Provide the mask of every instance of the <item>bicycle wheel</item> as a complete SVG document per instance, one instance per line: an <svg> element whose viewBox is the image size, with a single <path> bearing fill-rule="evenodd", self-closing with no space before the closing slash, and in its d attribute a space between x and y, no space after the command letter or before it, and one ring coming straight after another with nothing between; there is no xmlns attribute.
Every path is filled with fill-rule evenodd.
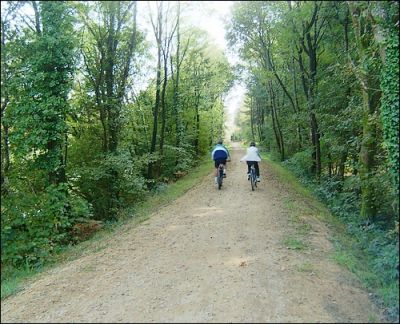
<svg viewBox="0 0 400 324"><path fill-rule="evenodd" d="M252 191L254 191L256 186L256 181L255 170L253 166L251 168L251 172L250 179Z"/></svg>
<svg viewBox="0 0 400 324"><path fill-rule="evenodd" d="M217 182L218 186L219 191L220 190L222 186L222 180L223 182L222 177L223 176L218 176Z"/></svg>
<svg viewBox="0 0 400 324"><path fill-rule="evenodd" d="M223 168L219 167L218 174L217 182L218 186L219 191L220 190L222 186L223 178Z"/></svg>

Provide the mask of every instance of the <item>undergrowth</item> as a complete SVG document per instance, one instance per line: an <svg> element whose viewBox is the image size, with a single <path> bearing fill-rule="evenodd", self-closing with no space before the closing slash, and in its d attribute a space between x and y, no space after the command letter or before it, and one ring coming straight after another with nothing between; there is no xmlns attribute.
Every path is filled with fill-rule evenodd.
<svg viewBox="0 0 400 324"><path fill-rule="evenodd" d="M107 244L104 240L112 234L114 234L118 231L124 231L136 226L149 218L154 211L176 199L202 180L206 174L210 173L213 167L209 157L207 156L185 176L174 182L168 184L164 184L157 189L150 192L145 196L142 201L135 204L119 210L117 221L112 221L104 222L103 228L87 240L75 245L72 244L59 247L53 254L49 255L43 263L36 266L26 263L25 265L17 267L7 266L2 266L1 271L1 299L7 298L19 291L26 281L28 279L38 275L43 272L65 262L71 261L81 256L99 251L107 247Z"/></svg>

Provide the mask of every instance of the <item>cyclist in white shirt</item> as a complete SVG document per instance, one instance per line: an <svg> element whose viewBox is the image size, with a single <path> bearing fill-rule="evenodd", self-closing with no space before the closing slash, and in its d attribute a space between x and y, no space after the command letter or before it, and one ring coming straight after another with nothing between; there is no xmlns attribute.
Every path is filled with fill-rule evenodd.
<svg viewBox="0 0 400 324"><path fill-rule="evenodd" d="M245 161L247 162L248 170L247 175L248 181L250 178L250 171L251 165L253 165L254 164L256 172L257 178L257 182L260 182L260 177L258 161L259 162L261 161L261 157L257 148L254 141L253 140L250 144L250 148L249 146L247 149L246 155L239 161Z"/></svg>

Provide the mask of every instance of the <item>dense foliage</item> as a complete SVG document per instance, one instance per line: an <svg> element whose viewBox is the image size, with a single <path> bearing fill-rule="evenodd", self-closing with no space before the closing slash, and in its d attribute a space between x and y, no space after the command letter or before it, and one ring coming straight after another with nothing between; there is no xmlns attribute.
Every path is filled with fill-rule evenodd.
<svg viewBox="0 0 400 324"><path fill-rule="evenodd" d="M241 67L248 92L241 114L237 121L242 130L241 137L258 141L302 179L314 188L317 195L326 202L333 212L346 223L350 234L356 239L357 249L368 255L370 270L378 275L380 282L369 282L369 287L376 288L391 306L392 315L398 313L399 245L398 193L399 125L399 92L398 3L393 1L372 2L362 1L315 1L263 2L250 1L234 3L233 17L229 27L229 38L231 46L238 48L245 63Z"/></svg>
<svg viewBox="0 0 400 324"><path fill-rule="evenodd" d="M6 274L10 268L40 266L57 250L80 239L76 229L94 220L103 222L117 221L125 208L133 206L147 194L188 172L223 134L223 100L232 83L233 76L228 63L221 50L209 42L205 33L181 22L180 16L184 14L178 2L173 5L158 2L151 18L156 36L158 64L153 66L152 49L136 19L149 12L139 12L138 2L115 1L81 2L54 1L10 2L2 8L1 25L1 74L1 128L2 135L1 148L1 232L2 270Z"/></svg>
<svg viewBox="0 0 400 324"><path fill-rule="evenodd" d="M185 9L180 2L159 1L149 2L149 11L135 1L9 1L2 3L1 26L1 254L2 273L14 268L40 266L57 250L80 239L75 229L92 221L112 222L119 219L125 208L134 206L149 193L155 192L191 169L224 132L223 99L233 83L234 75L223 52L209 41L205 32L184 23ZM231 137L256 140L313 188L317 194L346 225L359 251L367 255L370 268L380 279L367 278L368 285L379 291L394 314L398 313L399 247L399 32L398 1L234 1L227 37L232 48L239 53L244 63L237 67L238 76L247 86L247 96L237 121L240 131ZM148 15L153 40L149 42L143 27L138 22L143 15Z"/></svg>

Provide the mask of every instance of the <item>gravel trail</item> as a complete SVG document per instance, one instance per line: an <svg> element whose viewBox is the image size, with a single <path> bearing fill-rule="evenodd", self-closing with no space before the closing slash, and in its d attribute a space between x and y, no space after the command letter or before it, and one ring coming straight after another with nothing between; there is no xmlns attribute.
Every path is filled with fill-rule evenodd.
<svg viewBox="0 0 400 324"><path fill-rule="evenodd" d="M368 293L361 289L354 276L331 260L332 245L329 240L329 229L315 217L316 210L312 209L298 196L278 180L265 163L260 164L262 181L253 193L245 175L246 165L238 161L245 151L237 146L232 149L232 162L228 163L227 177L221 190L216 190L211 173L181 197L153 214L150 219L135 227L128 226L108 239L106 248L53 269L31 282L19 293L1 302L1 322L8 322L239 322L366 322L380 319L379 313L368 297ZM286 243L300 238L308 244L299 249L288 249ZM306 230L301 237L301 227ZM294 215L299 221L293 223Z"/></svg>

